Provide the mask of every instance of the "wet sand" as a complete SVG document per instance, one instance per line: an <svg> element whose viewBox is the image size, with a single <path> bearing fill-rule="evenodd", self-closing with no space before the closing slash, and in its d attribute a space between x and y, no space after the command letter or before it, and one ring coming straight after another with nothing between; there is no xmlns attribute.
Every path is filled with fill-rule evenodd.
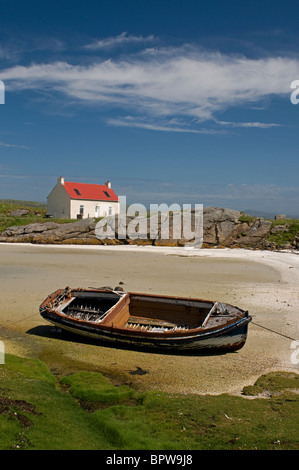
<svg viewBox="0 0 299 470"><path fill-rule="evenodd" d="M291 356L294 351L292 339L298 339L299 291L299 256L294 253L220 249L200 249L120 246L112 247L62 246L15 244L0 244L0 273L1 287L0 310L0 338L4 343L6 353L42 359L56 374L66 374L81 370L100 371L119 383L131 383L139 390L157 389L169 392L192 393L239 393L244 385L252 384L261 375L272 370L285 370L298 372L298 365L292 364ZM231 303L249 311L253 318L245 346L238 352L218 355L184 356L172 354L158 354L109 347L92 343L79 337L67 336L56 330L39 315L38 307L47 295L59 288L67 286L82 287L116 286L122 280L124 290L210 299ZM142 375L132 374L138 367L147 372Z"/></svg>

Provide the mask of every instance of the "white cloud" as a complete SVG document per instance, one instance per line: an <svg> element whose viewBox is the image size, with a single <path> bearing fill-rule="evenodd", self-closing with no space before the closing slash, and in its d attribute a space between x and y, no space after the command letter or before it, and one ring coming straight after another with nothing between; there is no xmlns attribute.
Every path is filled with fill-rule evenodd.
<svg viewBox="0 0 299 470"><path fill-rule="evenodd" d="M129 35L126 31L117 36L96 40L89 44L84 46L84 49L91 50L110 49L119 46L135 44L143 44L154 41L155 37L152 35L146 37L140 36Z"/></svg>
<svg viewBox="0 0 299 470"><path fill-rule="evenodd" d="M213 134L220 132L212 129L196 129L185 127L184 123L182 122L176 124L176 120L163 121L159 122L147 122L145 119L135 118L132 116L127 116L123 118L111 118L107 120L107 123L113 126L124 127L132 127L141 128L149 130L159 131L176 132L181 132L201 134Z"/></svg>
<svg viewBox="0 0 299 470"><path fill-rule="evenodd" d="M11 148L17 148L28 149L28 147L24 145L11 144L9 143L4 142L0 142L0 147Z"/></svg>
<svg viewBox="0 0 299 470"><path fill-rule="evenodd" d="M251 122L233 122L221 121L217 120L217 123L220 124L224 126L234 127L253 128L253 127L266 129L268 128L275 127L279 127L280 125L281 124L273 123Z"/></svg>
<svg viewBox="0 0 299 470"><path fill-rule="evenodd" d="M115 125L128 125L153 129L186 132L203 132L202 124L209 121L214 128L243 127L270 128L280 123L264 123L259 120L238 123L218 120L216 115L232 107L246 106L253 111L253 106L272 96L290 95L290 82L299 75L299 59L283 57L273 57L258 59L249 59L245 57L206 52L199 49L182 47L164 49L134 54L113 60L100 60L88 65L72 64L65 62L58 62L11 67L1 72L0 77L4 82L8 91L32 89L45 90L51 93L59 93L76 102L118 110L119 114L132 115L131 122L122 116L109 122ZM124 33L114 38L106 38L106 43L147 39L129 36ZM175 119L181 122L179 126L164 124Z"/></svg>

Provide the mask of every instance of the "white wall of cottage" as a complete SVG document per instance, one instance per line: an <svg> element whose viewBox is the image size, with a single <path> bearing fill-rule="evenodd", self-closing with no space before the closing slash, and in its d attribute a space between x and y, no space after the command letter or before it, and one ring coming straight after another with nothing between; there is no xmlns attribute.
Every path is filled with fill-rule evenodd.
<svg viewBox="0 0 299 470"><path fill-rule="evenodd" d="M47 213L54 218L66 219L70 219L70 197L60 183L57 183L49 195L47 199Z"/></svg>
<svg viewBox="0 0 299 470"><path fill-rule="evenodd" d="M82 214L80 208L82 207L83 211L82 218L104 217L110 215L115 215L119 213L119 202L115 202L83 200L70 200L70 218L75 219L77 218L78 214Z"/></svg>

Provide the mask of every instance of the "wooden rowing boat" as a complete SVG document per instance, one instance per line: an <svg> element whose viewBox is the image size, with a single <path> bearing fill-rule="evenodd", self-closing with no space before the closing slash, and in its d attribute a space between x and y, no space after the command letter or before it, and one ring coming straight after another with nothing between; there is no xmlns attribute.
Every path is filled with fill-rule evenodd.
<svg viewBox="0 0 299 470"><path fill-rule="evenodd" d="M246 342L248 325L251 319L247 312L237 307L224 303L206 300L135 293L130 292L126 293L105 288L73 289L68 287L56 291L47 297L40 306L40 313L42 317L56 326L68 331L92 338L124 345L132 345L148 349L154 348L163 350L180 351L219 350L232 351L242 348Z"/></svg>

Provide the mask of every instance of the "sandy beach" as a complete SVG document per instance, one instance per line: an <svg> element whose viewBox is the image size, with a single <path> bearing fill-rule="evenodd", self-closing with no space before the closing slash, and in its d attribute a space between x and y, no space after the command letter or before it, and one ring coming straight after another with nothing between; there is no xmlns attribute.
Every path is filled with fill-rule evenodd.
<svg viewBox="0 0 299 470"><path fill-rule="evenodd" d="M132 384L139 390L156 389L169 392L218 394L223 392L240 393L244 385L252 384L261 375L272 370L285 370L298 372L298 365L292 363L291 357L294 352L294 340L298 339L299 291L299 257L297 253L244 250L238 249L205 249L121 246L99 246L95 247L56 245L0 244L0 270L1 288L0 311L0 337L5 347L5 352L44 360L55 373L67 374L79 370L100 371L118 382ZM201 298L224 301L248 310L253 317L245 347L238 352L220 355L185 356L157 354L109 347L90 343L80 338L69 338L56 330L39 315L38 307L47 295L59 288L67 286L82 287L117 286L121 280L124 290ZM132 374L138 367L147 372L143 375Z"/></svg>

